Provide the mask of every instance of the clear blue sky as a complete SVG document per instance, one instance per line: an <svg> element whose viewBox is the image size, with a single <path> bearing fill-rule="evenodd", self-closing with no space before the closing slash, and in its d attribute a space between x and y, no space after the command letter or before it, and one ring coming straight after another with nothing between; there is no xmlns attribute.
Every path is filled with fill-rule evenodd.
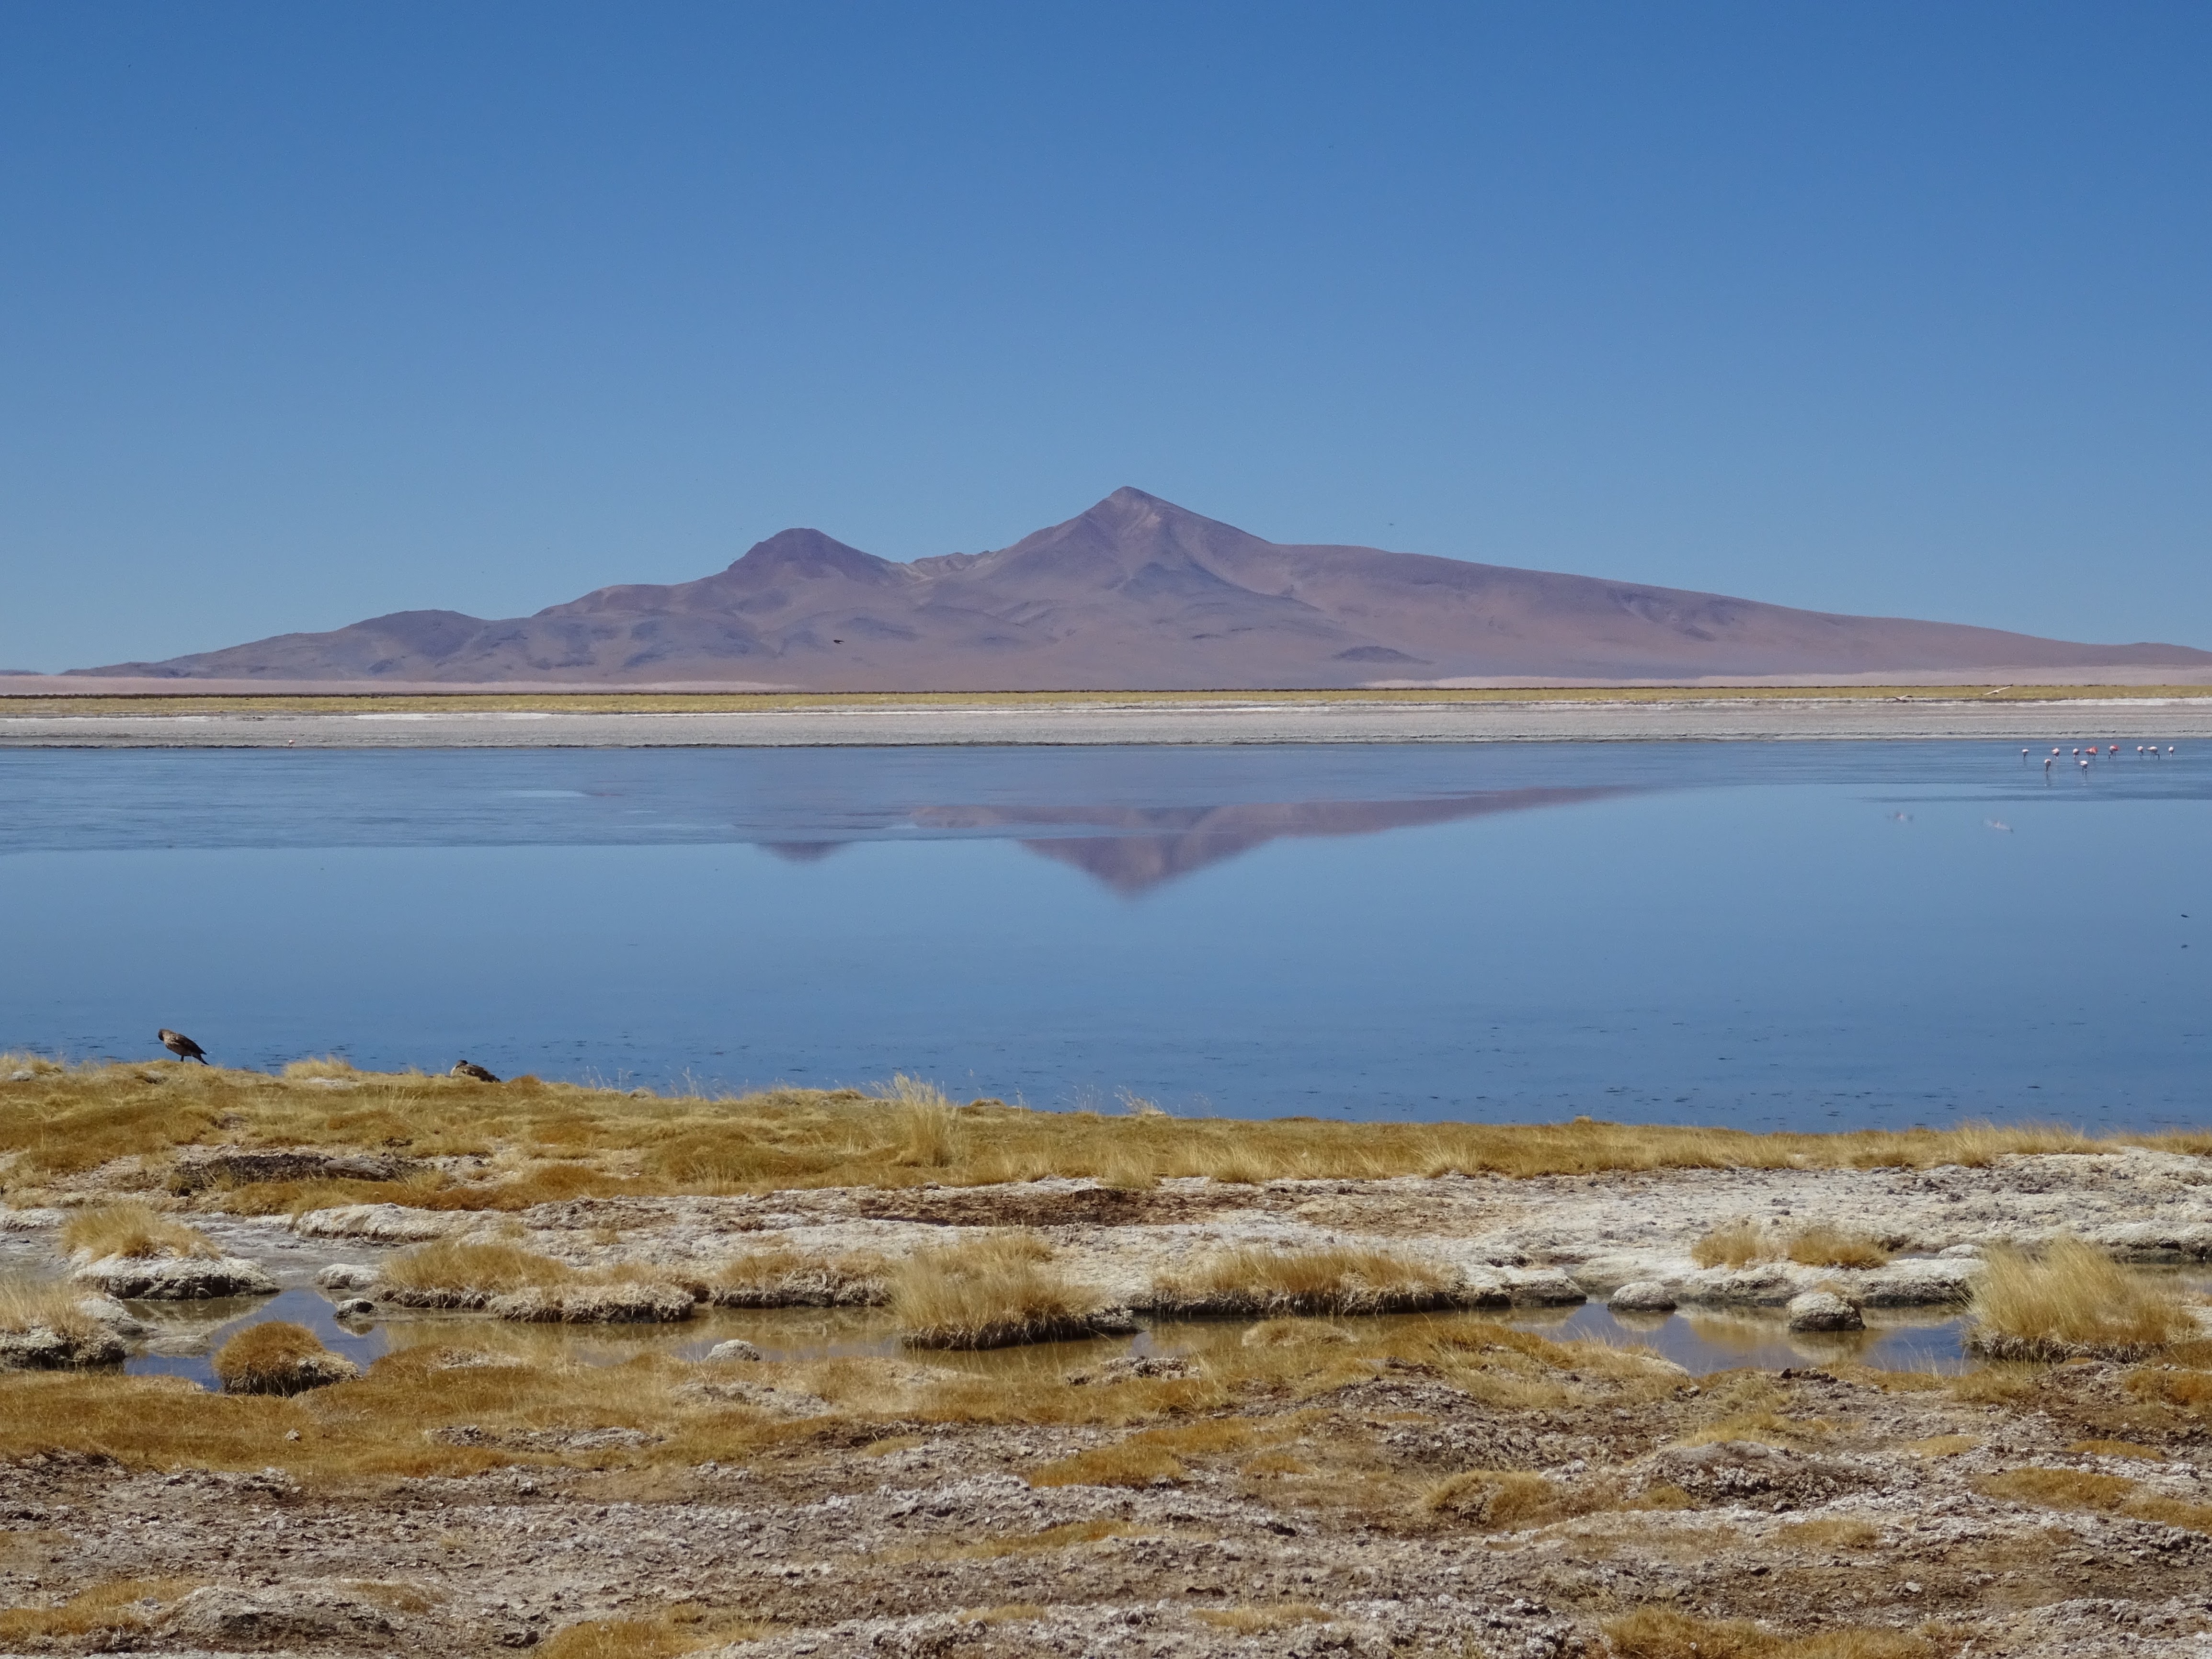
<svg viewBox="0 0 2212 1659"><path fill-rule="evenodd" d="M1740 593L1804 606L1969 620L2076 638L2212 641L2212 9L2197 4L973 5L10 3L0 9L0 666L47 669L186 652L416 606L519 615L608 582L690 579L795 523L894 558L1000 545L1130 483L1278 540L1341 540Z"/></svg>

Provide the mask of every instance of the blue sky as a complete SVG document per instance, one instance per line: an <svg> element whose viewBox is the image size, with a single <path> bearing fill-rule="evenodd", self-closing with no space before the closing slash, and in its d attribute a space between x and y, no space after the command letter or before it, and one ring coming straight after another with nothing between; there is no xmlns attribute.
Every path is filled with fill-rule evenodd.
<svg viewBox="0 0 2212 1659"><path fill-rule="evenodd" d="M1001 545L1130 483L1275 539L1345 541L1692 586L1820 608L1968 620L2077 638L2212 640L2212 9L2193 5L10 5L0 10L0 666L47 669L176 653L414 606L519 615L608 582L690 579L795 523L895 558Z"/></svg>

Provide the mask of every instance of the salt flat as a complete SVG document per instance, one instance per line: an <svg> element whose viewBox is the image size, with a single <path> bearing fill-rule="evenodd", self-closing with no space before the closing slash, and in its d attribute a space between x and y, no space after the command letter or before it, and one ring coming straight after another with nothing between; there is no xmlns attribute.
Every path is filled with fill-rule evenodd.
<svg viewBox="0 0 2212 1659"><path fill-rule="evenodd" d="M1297 704L1234 700L1044 706L878 706L700 713L515 711L0 715L0 747L382 749L1203 744L1942 738L2001 738L2031 744L2212 737L2212 696L2025 702L1748 698L1647 702L1382 702L1348 700Z"/></svg>

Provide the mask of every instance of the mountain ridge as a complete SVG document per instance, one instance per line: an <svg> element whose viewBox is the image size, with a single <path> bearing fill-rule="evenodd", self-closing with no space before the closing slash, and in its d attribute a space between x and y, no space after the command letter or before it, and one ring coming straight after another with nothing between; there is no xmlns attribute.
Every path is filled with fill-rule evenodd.
<svg viewBox="0 0 2212 1659"><path fill-rule="evenodd" d="M1273 543L1126 486L1075 517L993 551L890 562L808 527L778 532L719 571L684 583L611 585L520 618L483 619L447 610L399 611L325 632L291 634L178 658L67 672L108 678L299 681L770 684L811 690L1218 690L1339 687L1484 677L1671 680L1735 675L2212 665L2212 653L2170 644L2089 645L1960 624L1808 611L1711 593L1348 545Z"/></svg>

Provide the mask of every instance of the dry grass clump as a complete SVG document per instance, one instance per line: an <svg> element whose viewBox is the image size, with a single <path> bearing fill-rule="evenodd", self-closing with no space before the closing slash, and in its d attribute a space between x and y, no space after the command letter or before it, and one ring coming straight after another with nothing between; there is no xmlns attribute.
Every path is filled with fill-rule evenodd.
<svg viewBox="0 0 2212 1659"><path fill-rule="evenodd" d="M2014 1470L1976 1480L1975 1487L1990 1497L2055 1510L2113 1513L2185 1530L2212 1534L2212 1505L2143 1492L2136 1480L2097 1472L2063 1468L2031 1468Z"/></svg>
<svg viewBox="0 0 2212 1659"><path fill-rule="evenodd" d="M1661 1608L1644 1607L1623 1617L1603 1621L1602 1627L1615 1659L1932 1659L1937 1650L1926 1639L1909 1632L1862 1626L1795 1635L1782 1634L1747 1620L1709 1620Z"/></svg>
<svg viewBox="0 0 2212 1659"><path fill-rule="evenodd" d="M1574 1494L1549 1479L1534 1474L1496 1470L1470 1470L1452 1475L1430 1487L1422 1498L1422 1508L1430 1515L1487 1531L1518 1531L1587 1512L1592 1504L1577 1502Z"/></svg>
<svg viewBox="0 0 2212 1659"><path fill-rule="evenodd" d="M961 1139L957 1108L939 1088L900 1073L885 1089L884 1097L895 1107L895 1117L902 1130L901 1162L917 1168L944 1169L957 1161Z"/></svg>
<svg viewBox="0 0 2212 1659"><path fill-rule="evenodd" d="M380 1298L404 1306L438 1308L483 1308L497 1297L527 1289L562 1289L576 1283L582 1275L572 1266L507 1242L441 1241L421 1245L397 1255L384 1265L376 1289Z"/></svg>
<svg viewBox="0 0 2212 1659"><path fill-rule="evenodd" d="M787 1248L749 1251L719 1266L696 1286L703 1299L717 1306L761 1308L881 1305L889 1297L890 1263L872 1252L852 1251L828 1256L806 1255Z"/></svg>
<svg viewBox="0 0 2212 1659"><path fill-rule="evenodd" d="M2088 1356L2136 1360L2198 1334L2199 1328L2188 1306L2173 1290L2154 1280L2127 1271L2101 1251L2076 1238L2053 1240L2039 1258L2012 1250L1990 1252L1973 1292L1968 1347L1990 1358L2022 1360L2055 1360Z"/></svg>
<svg viewBox="0 0 2212 1659"><path fill-rule="evenodd" d="M281 1074L286 1079L328 1079L351 1080L362 1075L351 1063L335 1054L293 1060L285 1065Z"/></svg>
<svg viewBox="0 0 2212 1659"><path fill-rule="evenodd" d="M1736 1220L1711 1230L1693 1243L1690 1255L1701 1267L1741 1267L1765 1259L1766 1247L1764 1233L1758 1224L1748 1220Z"/></svg>
<svg viewBox="0 0 2212 1659"><path fill-rule="evenodd" d="M1034 1236L1008 1233L918 1253L892 1270L888 1298L902 1340L913 1346L950 1349L981 1349L1091 1335L1104 1309L1100 1294L1071 1282L1050 1265L1051 1249Z"/></svg>
<svg viewBox="0 0 2212 1659"><path fill-rule="evenodd" d="M1188 1473L1184 1459L1234 1453L1249 1447L1260 1431L1244 1419L1216 1418L1170 1427L1146 1430L1115 1443L1092 1448L1042 1466L1026 1478L1033 1487L1080 1486L1138 1487L1178 1483Z"/></svg>
<svg viewBox="0 0 2212 1659"><path fill-rule="evenodd" d="M1823 1224L1807 1227L1793 1237L1785 1249L1788 1259L1801 1265L1818 1267L1871 1269L1887 1265L1892 1256L1878 1240L1868 1235Z"/></svg>
<svg viewBox="0 0 2212 1659"><path fill-rule="evenodd" d="M1877 1547L1882 1536L1880 1528L1867 1522L1844 1518L1818 1518L1784 1525L1778 1531L1778 1541L1794 1547L1823 1549L1864 1551Z"/></svg>
<svg viewBox="0 0 2212 1659"><path fill-rule="evenodd" d="M288 1321L268 1321L250 1327L228 1340L213 1357L212 1368L222 1389L228 1393L289 1395L347 1380L360 1375L356 1364L328 1349L309 1329Z"/></svg>
<svg viewBox="0 0 2212 1659"><path fill-rule="evenodd" d="M0 1282L0 1334L20 1334L44 1329L75 1345L93 1343L105 1333L105 1327L80 1306L83 1292L64 1285L44 1283Z"/></svg>
<svg viewBox="0 0 2212 1659"><path fill-rule="evenodd" d="M1192 1611L1194 1619L1218 1629L1247 1635L1265 1634L1306 1624L1334 1622L1334 1617L1325 1609L1312 1603L1290 1602L1263 1605L1248 1605L1223 1608L1198 1608Z"/></svg>
<svg viewBox="0 0 2212 1659"><path fill-rule="evenodd" d="M1206 1315L1357 1315L1431 1310L1462 1304L1466 1295L1462 1282L1453 1271L1376 1248L1339 1246L1291 1252L1252 1246L1219 1251L1180 1273L1162 1278L1149 1304L1158 1310Z"/></svg>
<svg viewBox="0 0 2212 1659"><path fill-rule="evenodd" d="M64 1600L46 1606L17 1605L0 1609L0 1644L79 1642L93 1638L104 1647L112 1640L139 1638L149 1630L162 1608L198 1588L198 1581L188 1579L123 1579L92 1585Z"/></svg>
<svg viewBox="0 0 2212 1659"><path fill-rule="evenodd" d="M686 1603L649 1619L586 1621L562 1627L534 1650L544 1659L667 1659L708 1647L757 1639L769 1633L772 1626L762 1621L717 1613L696 1604Z"/></svg>
<svg viewBox="0 0 2212 1659"><path fill-rule="evenodd" d="M60 1243L64 1251L92 1261L116 1257L143 1259L162 1257L219 1259L222 1252L200 1231L137 1202L121 1202L82 1210L71 1216L61 1230Z"/></svg>

